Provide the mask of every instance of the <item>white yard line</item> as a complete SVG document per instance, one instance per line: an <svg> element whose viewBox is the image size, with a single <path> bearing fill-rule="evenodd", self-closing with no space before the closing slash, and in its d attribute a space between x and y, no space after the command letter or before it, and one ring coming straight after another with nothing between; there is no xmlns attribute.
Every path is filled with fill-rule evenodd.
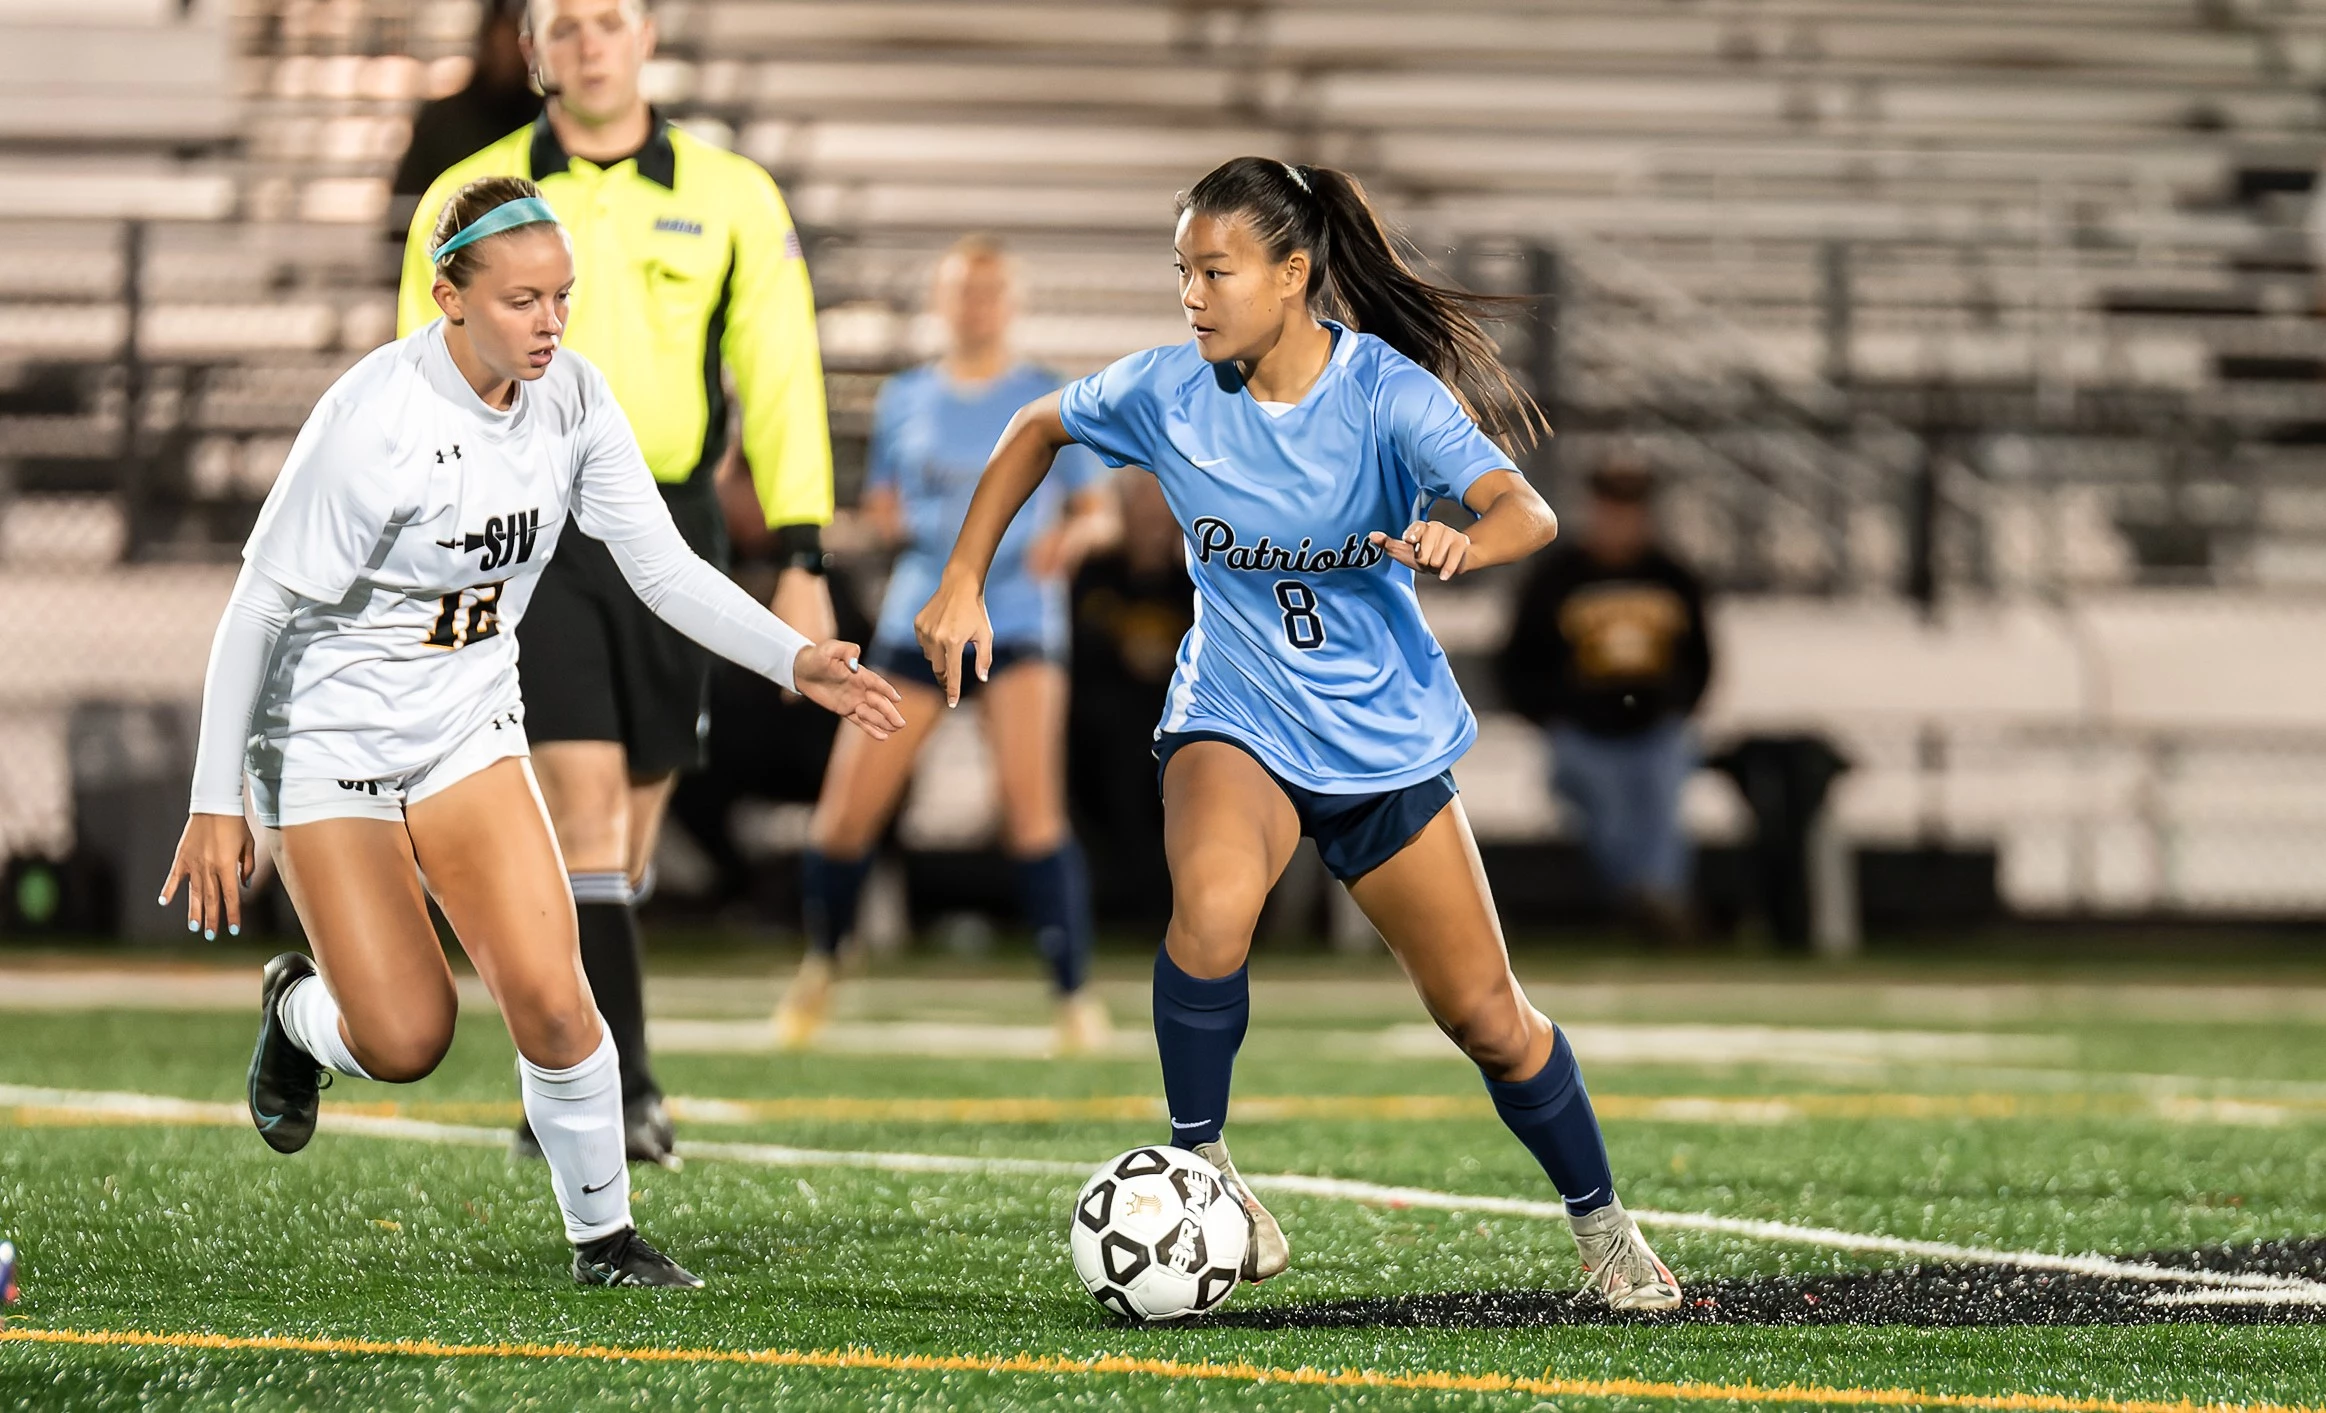
<svg viewBox="0 0 2326 1413"><path fill-rule="evenodd" d="M2222 1291L2222 1303L2326 1304L2326 1284L2292 1277L2164 1267L2100 1256L2005 1250L1697 1213L1637 1209L1633 1215L1649 1227L1746 1237L1767 1242L1896 1255L1923 1260L2020 1268ZM1090 1170L1087 1162L899 1152L802 1149L779 1145L691 1142L680 1149L686 1157L777 1167L836 1167L889 1171L1081 1178ZM238 1127L250 1121L242 1105L129 1092L97 1092L0 1085L0 1110L33 1111L67 1119ZM1565 1222L1562 1203L1429 1190L1318 1176L1280 1174L1248 1176L1258 1189L1390 1207L1490 1214ZM478 1147L505 1147L506 1130L335 1111L326 1106L318 1126L324 1131L379 1138Z"/></svg>

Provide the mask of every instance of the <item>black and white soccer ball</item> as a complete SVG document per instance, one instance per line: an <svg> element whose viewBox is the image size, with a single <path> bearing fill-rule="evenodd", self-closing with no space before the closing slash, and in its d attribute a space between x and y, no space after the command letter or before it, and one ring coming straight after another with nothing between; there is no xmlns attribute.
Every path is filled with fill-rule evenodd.
<svg viewBox="0 0 2326 1413"><path fill-rule="evenodd" d="M1070 1249L1078 1275L1096 1300L1111 1311L1136 1321L1172 1320L1209 1311L1222 1303L1236 1286L1250 1240L1250 1219L1210 1165L1189 1150L1142 1146L1104 1163L1079 1193L1070 1227Z"/></svg>

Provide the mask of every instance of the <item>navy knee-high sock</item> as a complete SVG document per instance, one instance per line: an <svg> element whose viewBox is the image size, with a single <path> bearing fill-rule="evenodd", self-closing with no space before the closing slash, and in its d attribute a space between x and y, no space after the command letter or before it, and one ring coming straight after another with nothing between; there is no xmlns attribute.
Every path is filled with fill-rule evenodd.
<svg viewBox="0 0 2326 1413"><path fill-rule="evenodd" d="M1578 1217L1614 1201L1614 1184L1600 1128L1567 1037L1554 1027L1554 1048L1544 1067L1531 1078L1508 1082L1485 1078L1486 1087L1502 1120L1534 1155L1564 1199L1570 1214Z"/></svg>
<svg viewBox="0 0 2326 1413"><path fill-rule="evenodd" d="M1171 1142L1184 1148L1219 1140L1227 1111L1234 1059L1246 1033L1249 1017L1249 987L1246 967L1217 979L1200 979L1185 973L1160 946L1154 968L1153 1017L1172 1129Z"/></svg>
<svg viewBox="0 0 2326 1413"><path fill-rule="evenodd" d="M854 928L863 885L873 860L871 853L857 860L832 859L812 849L803 854L802 865L804 923L812 951L833 957Z"/></svg>
<svg viewBox="0 0 2326 1413"><path fill-rule="evenodd" d="M1051 969L1056 990L1062 995L1075 993L1085 982L1091 948L1092 924L1087 873L1079 846L1070 841L1047 855L1016 861L1015 867L1023 912L1034 933L1037 948Z"/></svg>

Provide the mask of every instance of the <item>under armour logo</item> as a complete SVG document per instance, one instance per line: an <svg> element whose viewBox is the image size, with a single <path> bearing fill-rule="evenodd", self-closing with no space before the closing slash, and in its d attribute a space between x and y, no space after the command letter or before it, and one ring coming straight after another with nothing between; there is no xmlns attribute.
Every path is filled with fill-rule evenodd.
<svg viewBox="0 0 2326 1413"><path fill-rule="evenodd" d="M462 459L461 447L455 443L449 450L449 457L456 461ZM436 450L435 455L438 464L446 464L448 455L446 450Z"/></svg>

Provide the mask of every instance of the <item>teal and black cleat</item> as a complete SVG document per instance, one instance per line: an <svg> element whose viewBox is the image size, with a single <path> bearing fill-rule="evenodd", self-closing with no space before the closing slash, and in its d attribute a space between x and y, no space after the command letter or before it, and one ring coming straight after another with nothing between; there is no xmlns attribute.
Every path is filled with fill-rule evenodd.
<svg viewBox="0 0 2326 1413"><path fill-rule="evenodd" d="M261 1026L248 1071L247 1097L250 1114L262 1138L279 1153L296 1153L312 1138L318 1114L320 1090L329 1084L329 1076L285 1031L277 1012L279 1002L295 983L316 973L312 961L301 953L283 953L268 963L263 973Z"/></svg>
<svg viewBox="0 0 2326 1413"><path fill-rule="evenodd" d="M599 1240L576 1245L571 1272L578 1283L590 1286L627 1286L681 1288L701 1288L705 1282L652 1247L631 1227Z"/></svg>

